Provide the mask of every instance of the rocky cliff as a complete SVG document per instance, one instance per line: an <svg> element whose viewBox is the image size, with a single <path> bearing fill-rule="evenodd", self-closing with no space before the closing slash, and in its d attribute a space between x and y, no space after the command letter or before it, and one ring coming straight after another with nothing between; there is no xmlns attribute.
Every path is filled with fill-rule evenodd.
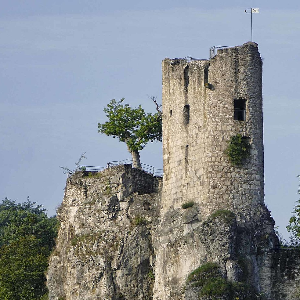
<svg viewBox="0 0 300 300"><path fill-rule="evenodd" d="M64 199L58 211L58 215L61 225L57 241L56 249L51 257L47 278L49 291L49 299L152 299L152 294L154 279L155 256L153 246L153 233L158 223L158 219L160 200L160 184L161 180L140 170L132 169L130 165L123 165L110 168L98 173L78 172L67 180Z"/></svg>
<svg viewBox="0 0 300 300"><path fill-rule="evenodd" d="M300 259L299 251L291 249L279 250L273 228L274 222L265 206L259 205L253 213L260 221L247 226L237 218L237 212L226 210L218 210L205 219L201 219L200 208L196 203L190 203L178 209L170 210L167 214L161 215L161 179L127 165L119 165L98 173L78 172L68 178L63 202L58 211L60 227L56 248L51 257L47 277L50 300L96 299L109 300L168 299L172 300L221 299L267 299L271 300L292 299L299 299ZM178 277L167 277L171 269Z"/></svg>

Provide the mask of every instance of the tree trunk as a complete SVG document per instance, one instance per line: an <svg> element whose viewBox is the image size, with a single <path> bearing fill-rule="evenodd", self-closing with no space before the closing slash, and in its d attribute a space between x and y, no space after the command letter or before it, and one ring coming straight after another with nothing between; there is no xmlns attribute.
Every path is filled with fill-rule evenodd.
<svg viewBox="0 0 300 300"><path fill-rule="evenodd" d="M132 164L133 168L142 169L140 161L140 156L139 151L131 151L132 159Z"/></svg>

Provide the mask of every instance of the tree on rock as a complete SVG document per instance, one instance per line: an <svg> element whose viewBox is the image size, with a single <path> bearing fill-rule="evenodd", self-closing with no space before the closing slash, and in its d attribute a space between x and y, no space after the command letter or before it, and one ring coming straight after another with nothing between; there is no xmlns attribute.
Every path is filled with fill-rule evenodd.
<svg viewBox="0 0 300 300"><path fill-rule="evenodd" d="M103 133L109 136L118 137L120 141L126 143L128 150L131 154L134 168L141 168L139 151L143 149L150 140L152 142L156 140L161 141L162 139L162 116L159 105L157 104L155 97L150 98L156 103L157 113L146 113L140 104L137 108L130 107L129 104L123 104L124 98L118 101L113 98L104 110L108 121L102 124L98 122L98 132Z"/></svg>

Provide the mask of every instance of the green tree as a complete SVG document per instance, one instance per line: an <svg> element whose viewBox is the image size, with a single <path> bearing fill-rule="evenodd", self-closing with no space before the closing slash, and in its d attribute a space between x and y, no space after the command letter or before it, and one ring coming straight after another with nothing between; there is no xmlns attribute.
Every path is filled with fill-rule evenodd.
<svg viewBox="0 0 300 300"><path fill-rule="evenodd" d="M0 299L11 300L20 299L29 300L40 299L47 291L45 274L48 264L48 258L55 244L55 238L57 234L58 222L54 217L48 218L44 209L36 205L28 200L24 203L18 204L6 198L0 205Z"/></svg>
<svg viewBox="0 0 300 300"><path fill-rule="evenodd" d="M293 246L299 246L300 244L300 198L296 203L295 207L293 211L293 214L289 221L289 225L286 227L291 236L290 237L290 241ZM300 194L300 183L298 189L298 194ZM298 178L300 178L300 175L298 175Z"/></svg>
<svg viewBox="0 0 300 300"><path fill-rule="evenodd" d="M119 101L112 99L104 110L108 121L102 124L98 122L98 132L103 133L109 136L118 137L120 141L126 143L128 150L132 154L133 166L135 168L141 168L139 151L143 149L150 140L152 142L156 140L161 141L162 139L162 115L155 98L153 96L152 99L156 105L157 109L157 113L146 113L140 104L137 108L130 107L129 104L123 104L124 98Z"/></svg>

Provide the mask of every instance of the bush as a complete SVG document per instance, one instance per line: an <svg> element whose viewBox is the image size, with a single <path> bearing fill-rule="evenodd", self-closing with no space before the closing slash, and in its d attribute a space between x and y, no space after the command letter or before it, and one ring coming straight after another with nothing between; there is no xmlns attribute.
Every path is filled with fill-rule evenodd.
<svg viewBox="0 0 300 300"><path fill-rule="evenodd" d="M194 201L190 201L190 202L183 203L182 206L183 209L186 209L191 207L194 206L195 202L194 204Z"/></svg>
<svg viewBox="0 0 300 300"><path fill-rule="evenodd" d="M231 223L235 218L235 214L232 212L228 210L217 210L210 215L209 219L211 220L217 218L221 218L227 223Z"/></svg>
<svg viewBox="0 0 300 300"><path fill-rule="evenodd" d="M225 151L225 153L228 157L230 162L235 166L241 166L247 157L249 157L250 153L250 149L249 138L243 136L239 134L236 135L231 137L231 138L227 147Z"/></svg>
<svg viewBox="0 0 300 300"><path fill-rule="evenodd" d="M243 283L237 282L231 282L226 279L222 274L221 270L218 264L209 262L192 271L187 279L187 283L192 285L194 287L200 287L199 298L203 297L209 297L209 299L220 299L221 296L223 300L224 299L236 299L245 300L262 299L261 296L251 290L253 290L249 286Z"/></svg>

